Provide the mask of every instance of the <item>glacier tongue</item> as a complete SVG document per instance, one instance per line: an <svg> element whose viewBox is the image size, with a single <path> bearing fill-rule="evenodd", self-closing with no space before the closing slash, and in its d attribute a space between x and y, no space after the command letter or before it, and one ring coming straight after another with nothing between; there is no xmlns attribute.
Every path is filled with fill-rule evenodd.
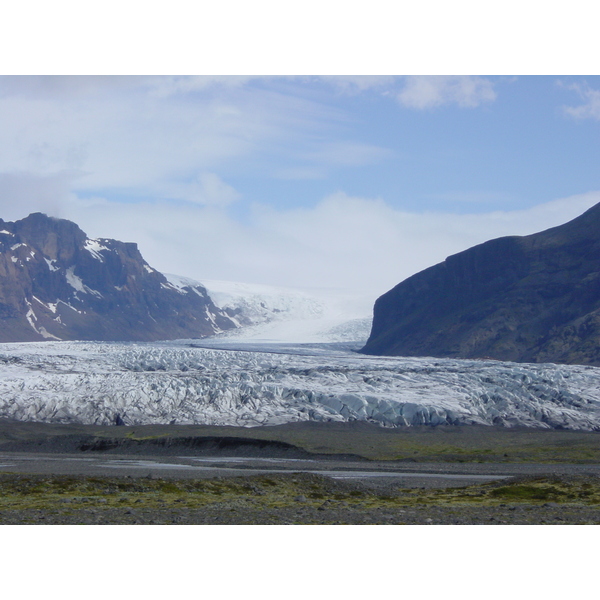
<svg viewBox="0 0 600 600"><path fill-rule="evenodd" d="M213 302L239 324L240 328L226 331L221 335L229 339L305 343L356 341L366 343L371 330L373 304L375 296L354 290L326 289L315 288L309 289L275 287L256 284L210 280L205 280L201 283L192 279L165 273L171 285L185 293L198 288L206 289Z"/></svg>
<svg viewBox="0 0 600 600"><path fill-rule="evenodd" d="M250 426L279 424L296 421L337 421L364 420L387 426L459 424L471 424L600 430L600 368L568 365L507 363L492 361L421 358L375 358L356 354L350 344L256 344L210 340L184 340L175 342L146 343L57 342L0 344L0 417L27 421L93 424L114 424L117 413L126 424L200 424Z"/></svg>

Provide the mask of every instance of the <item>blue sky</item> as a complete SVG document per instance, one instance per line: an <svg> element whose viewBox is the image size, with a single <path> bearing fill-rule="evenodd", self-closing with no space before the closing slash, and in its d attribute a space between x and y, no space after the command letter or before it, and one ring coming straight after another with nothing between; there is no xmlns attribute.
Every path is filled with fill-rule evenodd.
<svg viewBox="0 0 600 600"><path fill-rule="evenodd" d="M352 288L377 296L411 274L471 245L502 235L531 233L571 219L600 200L600 77L596 76L366 76L48 76L0 77L0 217L14 221L36 210L75 221L91 236L137 241L147 261L158 269L196 278L232 280L286 286Z"/></svg>
<svg viewBox="0 0 600 600"><path fill-rule="evenodd" d="M553 198L600 188L600 171L596 168L600 139L597 123L600 101L592 92L600 89L599 77L503 77L383 79L360 91L360 87L343 81L311 79L292 81L249 82L248 88L268 90L319 103L307 131L294 131L288 140L272 148L264 147L264 162L250 163L253 172L232 165L231 178L253 201L302 206L337 191L364 197L382 197L393 207L414 210L448 210L455 212L502 210L532 206ZM473 83L475 90L460 89L460 80Z"/></svg>

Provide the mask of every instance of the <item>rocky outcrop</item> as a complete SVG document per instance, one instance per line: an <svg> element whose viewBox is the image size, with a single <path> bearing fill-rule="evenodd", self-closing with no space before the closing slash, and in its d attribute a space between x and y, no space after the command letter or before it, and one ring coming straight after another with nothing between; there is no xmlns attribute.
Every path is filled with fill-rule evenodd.
<svg viewBox="0 0 600 600"><path fill-rule="evenodd" d="M45 340L102 340L106 341L129 340L149 341L167 339L203 337L238 326L225 312L215 306L204 288L198 287L176 287L144 261L135 243L125 243L110 239L90 239L74 222L48 217L39 212L19 221L7 223L0 219L0 342Z"/></svg>
<svg viewBox="0 0 600 600"><path fill-rule="evenodd" d="M600 365L600 203L567 224L525 237L506 237L492 240L449 257L444 261L405 280L376 301L371 335L362 352L377 355L483 358L524 362L549 362Z"/></svg>

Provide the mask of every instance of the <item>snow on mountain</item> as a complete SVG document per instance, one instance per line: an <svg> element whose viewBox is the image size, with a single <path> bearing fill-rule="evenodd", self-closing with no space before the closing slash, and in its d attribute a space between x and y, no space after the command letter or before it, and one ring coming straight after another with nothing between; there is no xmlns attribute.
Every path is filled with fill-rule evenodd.
<svg viewBox="0 0 600 600"><path fill-rule="evenodd" d="M356 344L323 344L303 345L242 342L214 339L153 343L50 342L0 344L0 417L18 420L61 423L112 424L120 417L127 425L158 423L229 425L244 426L271 425L297 421L339 421L362 420L386 426L415 425L471 424L600 430L600 368L576 365L522 364L493 361L421 358L371 357L355 353Z"/></svg>
<svg viewBox="0 0 600 600"><path fill-rule="evenodd" d="M158 340L207 336L240 326L214 305L203 288L196 286L192 294L184 293L167 282L165 277L147 264L135 244L111 239L91 239L73 222L48 216L41 213L34 213L16 222L0 222L0 342L56 340Z"/></svg>
<svg viewBox="0 0 600 600"><path fill-rule="evenodd" d="M371 316L374 297L370 294L363 294L346 290L285 288L263 285L211 280L199 281L171 274L164 274L171 284L181 290L205 288L213 303L239 324L241 328L228 331L220 335L228 338L270 342L289 342L302 343L366 341L370 332L372 320Z"/></svg>

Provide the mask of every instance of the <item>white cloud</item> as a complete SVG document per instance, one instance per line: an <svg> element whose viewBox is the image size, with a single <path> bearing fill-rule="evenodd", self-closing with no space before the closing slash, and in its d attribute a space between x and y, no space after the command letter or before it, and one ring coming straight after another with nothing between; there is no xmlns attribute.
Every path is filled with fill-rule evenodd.
<svg viewBox="0 0 600 600"><path fill-rule="evenodd" d="M6 221L19 219L33 212L45 212L58 217L63 217L62 206L69 194L69 188L72 177L67 173L62 173L46 176L33 175L29 173L21 172L20 173L0 174L0 217Z"/></svg>
<svg viewBox="0 0 600 600"><path fill-rule="evenodd" d="M3 132L3 142L0 146L0 171L8 172L29 171L44 175L65 170L80 169L82 176L75 184L75 189L98 189L150 186L201 170L211 170L212 166L247 153L252 145L272 135L269 124L255 114L250 117L251 108L242 109L243 115L222 111L222 102L211 99L174 107L170 101L134 91L122 94L112 93L98 94L81 101L76 95L63 98L12 95L0 99L0 127Z"/></svg>
<svg viewBox="0 0 600 600"><path fill-rule="evenodd" d="M564 107L565 112L571 116L579 119L590 118L596 120L600 120L600 90L595 90L591 88L587 84L583 85L574 84L566 87L578 93L582 100L584 100L584 104L572 107L570 106Z"/></svg>
<svg viewBox="0 0 600 600"><path fill-rule="evenodd" d="M190 182L183 183L179 182L168 185L159 186L158 190L162 196L168 199L178 199L202 205L225 206L229 205L241 198L241 194L237 192L234 188L223 181L216 173L205 172L200 174Z"/></svg>
<svg viewBox="0 0 600 600"><path fill-rule="evenodd" d="M322 101L321 91L299 94L292 80L276 86L244 85L244 79L144 78L28 78L0 81L0 217L15 220L37 210L75 221L91 236L136 241L148 262L160 270L202 279L224 279L281 285L345 287L379 294L410 275L472 245L500 235L531 233L569 220L600 199L597 193L560 200L527 210L469 215L434 212L418 214L395 209L381 199L358 198L339 193L323 199L311 208L279 209L257 206L241 220L230 209L242 196L227 182L233 172L258 182L267 175L294 179L326 177L333 169L361 166L383 161L392 154L384 148L347 139L349 114ZM406 106L425 108L450 102L465 107L494 99L493 83L479 77L386 78L345 78L349 89L401 95ZM485 193L447 195L445 199L467 201L493 198ZM118 196L127 202L107 201Z"/></svg>
<svg viewBox="0 0 600 600"><path fill-rule="evenodd" d="M276 150L278 155L289 160L309 143L314 131L326 136L331 127L344 119L343 112L322 102L302 97L291 89L278 92L259 86L245 85L251 78L223 77L26 77L22 78L0 78L0 173L30 172L41 175L78 170L80 177L72 182L74 191L136 190L136 195L176 183L183 184L199 172L216 172L227 165L238 165L243 161L256 160Z"/></svg>
<svg viewBox="0 0 600 600"><path fill-rule="evenodd" d="M11 174L26 173L51 179L67 172L71 191L87 195L181 199L202 204L229 204L239 196L219 178L224 173L252 169L253 176L268 176L283 179L323 179L336 170L380 163L393 154L389 149L349 138L352 115L332 104L329 97L297 83L303 78L211 77L125 77L66 77L0 77L0 173ZM407 78L387 76L323 77L328 84L347 93L373 93L401 97L408 106L421 107L449 101L470 106L493 96L492 84L480 78Z"/></svg>
<svg viewBox="0 0 600 600"><path fill-rule="evenodd" d="M380 163L394 156L395 152L388 148L371 144L356 142L350 140L330 141L319 140L307 142L306 148L295 153L293 165L276 169L273 174L275 178L286 180L296 180L325 179L333 168L361 167Z"/></svg>
<svg viewBox="0 0 600 600"><path fill-rule="evenodd" d="M496 100L496 94L493 83L488 79L472 76L408 76L405 81L405 86L396 96L398 101L407 108L420 109L427 109L446 104L454 104L464 108L474 108L486 102L490 102Z"/></svg>
<svg viewBox="0 0 600 600"><path fill-rule="evenodd" d="M504 235L525 235L564 223L600 201L600 192L585 194L557 200L524 210L461 215L439 212L418 214L394 209L381 199L356 198L340 193L325 198L314 207L280 210L256 205L251 215L243 222L236 219L223 207L187 203L174 206L165 202L119 204L99 199L82 201L73 196L60 203L61 216L75 220L91 237L107 237L137 242L146 260L157 269L199 279L216 279L283 286L343 288L375 298L409 276L475 244Z"/></svg>

